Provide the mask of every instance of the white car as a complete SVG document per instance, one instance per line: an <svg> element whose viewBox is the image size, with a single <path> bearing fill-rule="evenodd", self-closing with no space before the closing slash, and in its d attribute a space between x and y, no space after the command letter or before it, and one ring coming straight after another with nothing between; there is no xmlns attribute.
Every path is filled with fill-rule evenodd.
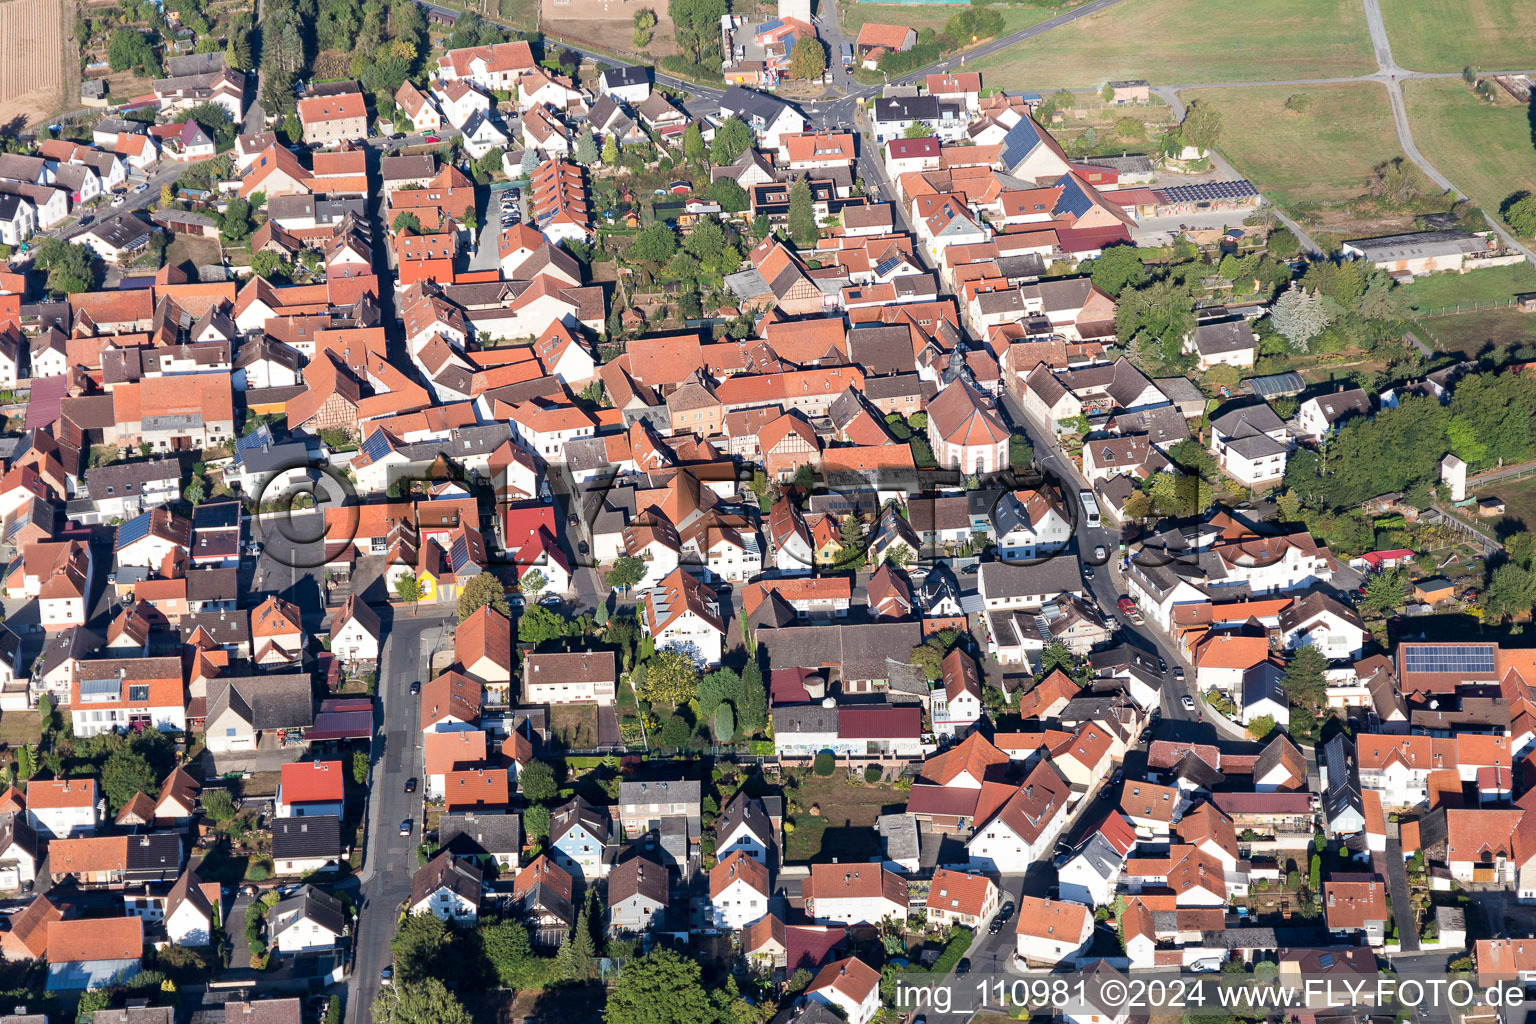
<svg viewBox="0 0 1536 1024"><path fill-rule="evenodd" d="M125 196L118 195L112 200L110 205L113 207L120 207L125 203Z"/></svg>
<svg viewBox="0 0 1536 1024"><path fill-rule="evenodd" d="M1188 695L1184 695L1181 700L1182 705L1186 711L1191 711L1195 710L1195 703L1192 697Z"/></svg>

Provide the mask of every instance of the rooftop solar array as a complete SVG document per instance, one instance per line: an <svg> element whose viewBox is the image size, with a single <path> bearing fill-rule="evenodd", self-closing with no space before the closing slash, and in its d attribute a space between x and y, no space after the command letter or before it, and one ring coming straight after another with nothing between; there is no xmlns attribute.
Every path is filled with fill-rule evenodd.
<svg viewBox="0 0 1536 1024"><path fill-rule="evenodd" d="M1246 179L1174 186L1162 190L1168 199L1175 202L1190 201L1203 201L1244 198L1258 194L1256 188Z"/></svg>
<svg viewBox="0 0 1536 1024"><path fill-rule="evenodd" d="M386 456L391 450L390 438L386 431L381 428L372 432L363 442L361 446L362 453L372 462L377 462Z"/></svg>
<svg viewBox="0 0 1536 1024"><path fill-rule="evenodd" d="M1404 672L1425 673L1492 674L1495 670L1495 644L1458 645L1445 645L1406 646L1403 651Z"/></svg>
<svg viewBox="0 0 1536 1024"><path fill-rule="evenodd" d="M118 529L117 540L117 547L120 549L149 535L152 513L147 511L122 524Z"/></svg>

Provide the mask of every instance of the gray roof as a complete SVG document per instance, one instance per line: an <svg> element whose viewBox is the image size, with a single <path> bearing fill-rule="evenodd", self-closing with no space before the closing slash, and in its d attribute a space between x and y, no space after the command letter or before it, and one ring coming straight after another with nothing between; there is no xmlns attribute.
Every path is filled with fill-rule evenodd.
<svg viewBox="0 0 1536 1024"><path fill-rule="evenodd" d="M278 860L339 857L341 851L340 822L336 815L307 815L294 818L277 818L272 821L272 856Z"/></svg>
<svg viewBox="0 0 1536 1024"><path fill-rule="evenodd" d="M147 241L153 230L150 225L132 213L121 213L113 216L87 229L86 235L100 239L117 250L129 248Z"/></svg>
<svg viewBox="0 0 1536 1024"><path fill-rule="evenodd" d="M620 806L666 802L673 803L698 804L701 798L701 784L698 780L674 779L667 780L624 781L620 783L619 801Z"/></svg>
<svg viewBox="0 0 1536 1024"><path fill-rule="evenodd" d="M109 496L108 487L112 489L110 496L125 496L140 493L145 485L152 482L179 481L181 473L178 461L164 458L155 460L115 463L88 469L85 474L88 488L93 498L98 501Z"/></svg>
<svg viewBox="0 0 1536 1024"><path fill-rule="evenodd" d="M877 820L877 826L884 841L886 858L892 860L918 859L920 852L920 848L917 823L915 816L909 813L882 814Z"/></svg>
<svg viewBox="0 0 1536 1024"><path fill-rule="evenodd" d="M1372 261L1392 261L1466 254L1479 251L1487 247L1488 243L1482 236L1462 230L1424 231L1343 241L1344 248L1357 250Z"/></svg>
<svg viewBox="0 0 1536 1024"><path fill-rule="evenodd" d="M298 893L274 906L268 919L278 924L273 934L278 934L302 920L310 920L339 935L344 932L346 920L345 912L340 901L329 894L305 884Z"/></svg>
<svg viewBox="0 0 1536 1024"><path fill-rule="evenodd" d="M1322 805L1326 820L1331 824L1350 812L1364 820L1364 810L1354 745L1344 734L1336 734L1324 745L1320 768L1327 780L1322 793Z"/></svg>
<svg viewBox="0 0 1536 1024"><path fill-rule="evenodd" d="M310 675L306 674L284 674L247 677L216 677L208 682L208 718L210 722L226 708L232 708L257 731L283 728L309 728L313 723L314 717Z"/></svg>
<svg viewBox="0 0 1536 1024"><path fill-rule="evenodd" d="M790 108L789 104L768 94L752 90L739 86L730 86L721 97L720 110L723 115L736 114L746 120L754 118L759 119L766 123L771 123L782 113Z"/></svg>
<svg viewBox="0 0 1536 1024"><path fill-rule="evenodd" d="M519 853L521 846L520 816L515 814L478 815L469 813L441 816L439 823L439 843L441 848L459 856L509 854Z"/></svg>
<svg viewBox="0 0 1536 1024"><path fill-rule="evenodd" d="M1081 568L1076 558L1069 555L1062 555L1032 564L1015 564L1003 562L984 562L979 573L980 589L990 598L1024 595L1071 593L1081 594L1084 588L1081 576Z"/></svg>
<svg viewBox="0 0 1536 1024"><path fill-rule="evenodd" d="M1099 877L1107 879L1115 877L1124 865L1125 859L1101 833L1096 830L1076 852L1073 859L1082 859Z"/></svg>
<svg viewBox="0 0 1536 1024"><path fill-rule="evenodd" d="M837 734L837 707L827 708L817 704L776 707L771 711L775 735L780 738L795 734Z"/></svg>

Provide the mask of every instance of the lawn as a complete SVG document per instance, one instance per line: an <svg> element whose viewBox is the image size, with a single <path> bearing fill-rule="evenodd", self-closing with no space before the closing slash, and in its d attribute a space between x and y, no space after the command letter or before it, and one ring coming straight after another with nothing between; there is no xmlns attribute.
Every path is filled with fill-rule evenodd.
<svg viewBox="0 0 1536 1024"><path fill-rule="evenodd" d="M905 806L907 796L886 783L848 783L845 769L840 767L834 775L824 778L805 773L793 797L797 810L792 816L793 830L786 836L785 857L789 862L826 861L836 858L840 861L864 861L879 855L879 837L874 827L878 817L889 810L898 811ZM812 806L819 807L820 815L810 814Z"/></svg>
<svg viewBox="0 0 1536 1024"><path fill-rule="evenodd" d="M1536 476L1528 476L1520 479L1496 481L1474 491L1477 498L1496 497L1504 500L1506 508L1504 517L1492 523L1496 535L1517 525L1522 529L1529 529L1536 524ZM1487 523L1478 524L1487 529Z"/></svg>
<svg viewBox="0 0 1536 1024"><path fill-rule="evenodd" d="M0 718L0 742L12 748L22 744L35 744L39 741L41 733L40 715L34 711L7 711Z"/></svg>
<svg viewBox="0 0 1536 1024"><path fill-rule="evenodd" d="M1500 347L1529 340L1536 332L1536 317L1513 308L1503 308L1432 317L1415 321L1415 329L1434 349L1465 359L1477 358L1484 353Z"/></svg>
<svg viewBox="0 0 1536 1024"><path fill-rule="evenodd" d="M839 18L845 34L852 40L856 38L863 25L869 23L891 24L909 26L919 31L930 28L937 32L943 30L949 20L965 8L950 4L923 6L898 4L842 3L839 7ZM1000 6L993 8L1004 16L1004 29L1002 34L1006 35L1046 20L1061 12L1066 5L1052 6Z"/></svg>
<svg viewBox="0 0 1536 1024"><path fill-rule="evenodd" d="M565 749L589 750L596 746L597 738L597 706L588 704L554 705L550 706L549 727L551 732Z"/></svg>
<svg viewBox="0 0 1536 1024"><path fill-rule="evenodd" d="M1375 166L1400 154L1385 87L1372 83L1304 87L1257 87L1181 92L1185 104L1197 99L1221 113L1222 129L1218 149L1234 166L1276 202L1289 207L1302 202L1335 202L1360 197ZM1307 97L1303 113L1285 109L1287 99L1294 95Z"/></svg>
<svg viewBox="0 0 1536 1024"><path fill-rule="evenodd" d="M1496 215L1502 202L1514 192L1525 190L1536 191L1536 151L1533 147L1529 108L1500 92L1494 105L1482 102L1460 79L1405 82L1405 99L1416 145L1426 157L1449 180L1488 211Z"/></svg>
<svg viewBox="0 0 1536 1024"><path fill-rule="evenodd" d="M1536 7L1527 0L1379 0L1394 59L1403 68L1429 72L1459 72L1469 63L1489 71L1530 68L1536 47Z"/></svg>
<svg viewBox="0 0 1536 1024"><path fill-rule="evenodd" d="M1488 304L1508 301L1517 292L1536 291L1536 269L1526 263L1511 266L1482 269L1463 274L1445 273L1417 277L1412 283L1398 286L1393 292L1393 300L1405 315L1422 315L1428 311L1443 310L1458 304L1467 305L1478 303ZM1536 316L1527 320L1536 327Z"/></svg>
<svg viewBox="0 0 1536 1024"><path fill-rule="evenodd" d="M983 71L985 86L1035 89L1098 87L1107 79L1146 78L1156 85L1280 80L1365 74L1376 69L1359 0L1274 0L1264 5L1261 17L1247 0L1128 0L1105 11L1076 21L1040 37L969 63L966 70Z"/></svg>

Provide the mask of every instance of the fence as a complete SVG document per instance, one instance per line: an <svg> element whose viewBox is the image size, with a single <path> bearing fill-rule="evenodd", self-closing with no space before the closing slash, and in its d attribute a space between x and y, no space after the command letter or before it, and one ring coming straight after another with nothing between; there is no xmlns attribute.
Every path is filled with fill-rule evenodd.
<svg viewBox="0 0 1536 1024"><path fill-rule="evenodd" d="M1414 311L1413 315L1419 319L1454 315L1462 313L1507 308L1518 306L1518 301L1512 297L1506 300L1493 302L1475 302L1436 307L1426 310Z"/></svg>

